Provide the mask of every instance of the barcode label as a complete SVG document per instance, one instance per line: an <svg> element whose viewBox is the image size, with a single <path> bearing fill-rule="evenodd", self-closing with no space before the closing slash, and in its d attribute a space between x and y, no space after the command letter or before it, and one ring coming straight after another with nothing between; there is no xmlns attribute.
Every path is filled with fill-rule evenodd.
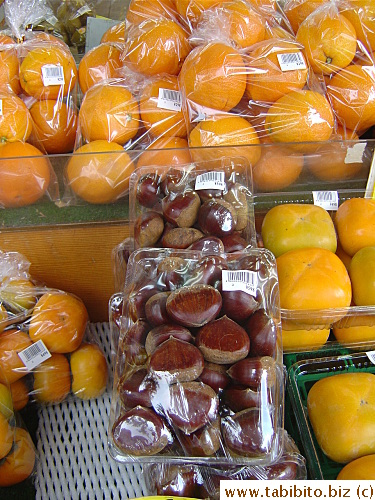
<svg viewBox="0 0 375 500"><path fill-rule="evenodd" d="M52 15L47 18L46 19L47 22L53 26L57 25L58 19L56 16Z"/></svg>
<svg viewBox="0 0 375 500"><path fill-rule="evenodd" d="M320 206L326 210L337 210L339 202L338 191L313 191L313 195L314 205Z"/></svg>
<svg viewBox="0 0 375 500"><path fill-rule="evenodd" d="M257 288L257 273L253 271L245 270L238 270L234 271L224 270L222 272L222 291L243 291L253 296L256 296Z"/></svg>
<svg viewBox="0 0 375 500"><path fill-rule="evenodd" d="M3 101L4 100L0 99L0 116L4 115L3 114Z"/></svg>
<svg viewBox="0 0 375 500"><path fill-rule="evenodd" d="M41 67L42 73L43 86L58 85L64 85L65 81L64 80L64 73L62 65L56 65L48 64Z"/></svg>
<svg viewBox="0 0 375 500"><path fill-rule="evenodd" d="M196 177L195 186L195 190L212 189L225 190L225 173L220 171L211 171L199 175Z"/></svg>
<svg viewBox="0 0 375 500"><path fill-rule="evenodd" d="M42 340L40 340L23 350L18 353L18 355L28 371L30 371L39 365L47 359L51 357L51 354L46 347Z"/></svg>
<svg viewBox="0 0 375 500"><path fill-rule="evenodd" d="M366 354L370 361L374 364L375 364L375 351L367 351Z"/></svg>
<svg viewBox="0 0 375 500"><path fill-rule="evenodd" d="M159 88L159 92L157 106L159 108L165 109L178 112L181 111L182 106L182 102L181 93L178 91L163 88Z"/></svg>
<svg viewBox="0 0 375 500"><path fill-rule="evenodd" d="M301 69L305 69L307 68L305 60L301 52L297 52L295 53L287 53L277 54L279 64L282 71L288 71Z"/></svg>
<svg viewBox="0 0 375 500"><path fill-rule="evenodd" d="M344 162L345 164L358 163L362 163L363 156L366 146L366 142L362 143L357 143L352 146L353 147L348 147L347 150L346 156Z"/></svg>
<svg viewBox="0 0 375 500"><path fill-rule="evenodd" d="M78 17L90 12L91 12L91 8L87 5L83 5L79 10L78 8L76 17Z"/></svg>

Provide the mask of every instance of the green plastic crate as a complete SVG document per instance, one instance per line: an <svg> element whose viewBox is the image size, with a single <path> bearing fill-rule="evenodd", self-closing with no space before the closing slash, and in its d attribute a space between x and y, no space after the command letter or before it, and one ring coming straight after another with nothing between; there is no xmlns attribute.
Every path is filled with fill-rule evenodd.
<svg viewBox="0 0 375 500"><path fill-rule="evenodd" d="M298 427L307 463L309 475L311 479L325 480L334 480L344 465L331 460L323 453L318 444L308 418L307 407L307 397L310 390L314 383L323 378L340 373L351 372L362 372L375 373L375 363L374 365L365 352L360 353L344 354L343 355L301 360L289 367L288 374L287 389L291 404Z"/></svg>

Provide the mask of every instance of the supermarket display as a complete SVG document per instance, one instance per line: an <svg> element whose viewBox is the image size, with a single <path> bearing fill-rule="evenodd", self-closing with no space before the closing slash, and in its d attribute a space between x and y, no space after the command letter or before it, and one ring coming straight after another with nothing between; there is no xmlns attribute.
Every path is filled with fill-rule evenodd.
<svg viewBox="0 0 375 500"><path fill-rule="evenodd" d="M375 446L375 235L375 31L373 2L358 0L127 0L3 0L4 18L0 39L0 495L12 499L29 483L38 498L75 495L92 494L129 497L219 499L221 480L373 479ZM92 325L91 309L105 309L105 322ZM66 287L58 285L63 276L73 276ZM68 264L61 258L66 244L70 259ZM102 289L111 290L103 301ZM108 330L98 335L102 323Z"/></svg>

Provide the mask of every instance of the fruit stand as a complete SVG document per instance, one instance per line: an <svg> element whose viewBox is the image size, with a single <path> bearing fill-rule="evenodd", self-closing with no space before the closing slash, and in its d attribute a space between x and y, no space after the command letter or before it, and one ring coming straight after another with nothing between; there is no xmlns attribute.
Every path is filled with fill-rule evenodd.
<svg viewBox="0 0 375 500"><path fill-rule="evenodd" d="M4 1L4 26L0 40L0 497L12 498L139 497L151 495L219 499L220 480L273 479L305 480L374 479L375 365L375 64L374 9L370 1L245 0L205 1L164 0L120 2L72 0ZM353 433L345 424L345 414L356 408ZM331 399L340 409L336 415L330 405ZM352 387L349 409L346 385Z"/></svg>

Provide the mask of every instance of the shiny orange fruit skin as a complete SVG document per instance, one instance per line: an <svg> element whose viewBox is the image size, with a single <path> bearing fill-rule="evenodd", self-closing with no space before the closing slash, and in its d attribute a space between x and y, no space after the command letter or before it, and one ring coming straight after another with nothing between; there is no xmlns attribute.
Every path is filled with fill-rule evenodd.
<svg viewBox="0 0 375 500"><path fill-rule="evenodd" d="M97 345L93 344L84 343L75 351L70 355L70 364L72 376L72 392L78 397L85 400L98 397L105 391L108 377L108 369L105 355Z"/></svg>
<svg viewBox="0 0 375 500"><path fill-rule="evenodd" d="M0 146L0 160L2 167L0 170L0 207L9 208L27 206L33 204L45 195L51 183L51 168L48 160L39 149L29 143L21 142L5 143Z"/></svg>
<svg viewBox="0 0 375 500"><path fill-rule="evenodd" d="M28 373L27 369L19 357L17 353L32 345L32 342L26 333L18 330L12 329L2 333L0 336L0 381L5 384L9 383L10 384L21 378Z"/></svg>
<svg viewBox="0 0 375 500"><path fill-rule="evenodd" d="M337 242L335 228L329 213L321 207L312 204L294 203L288 203L275 206L268 211L263 220L262 227L262 237L265 248L267 248L277 257L286 252L292 250L309 247L324 248L335 253L337 246Z"/></svg>
<svg viewBox="0 0 375 500"><path fill-rule="evenodd" d="M137 159L137 168L145 167L151 165L160 166L164 167L165 165L176 166L188 164L192 161L188 146L188 142L185 138L175 137L160 137L151 143L151 144L145 151L141 153Z"/></svg>
<svg viewBox="0 0 375 500"><path fill-rule="evenodd" d="M64 354L54 353L50 357L33 370L34 376L33 395L38 402L47 403L57 403L63 401L69 394L71 387L71 375L69 362Z"/></svg>
<svg viewBox="0 0 375 500"><path fill-rule="evenodd" d="M340 243L345 253L352 257L357 251L366 246L375 246L375 200L370 198L352 198L343 202L338 209L334 221Z"/></svg>
<svg viewBox="0 0 375 500"><path fill-rule="evenodd" d="M16 427L14 431L15 432L14 441L14 448L0 463L0 487L8 487L19 483L29 477L33 471L36 459L35 448L30 435L25 429Z"/></svg>
<svg viewBox="0 0 375 500"><path fill-rule="evenodd" d="M3 413L0 412L0 463L3 458L10 452L13 444L13 429L8 420Z"/></svg>
<svg viewBox="0 0 375 500"><path fill-rule="evenodd" d="M353 292L353 301L356 306L375 306L375 246L370 247L364 247L356 252L352 258L349 269L349 274L351 279Z"/></svg>
<svg viewBox="0 0 375 500"><path fill-rule="evenodd" d="M50 352L65 353L71 352L78 348L82 341L86 328L88 320L88 313L86 308L82 301L73 295L68 293L57 291L51 291L42 295L34 308L29 325L29 333L30 339L34 342L42 340Z"/></svg>
<svg viewBox="0 0 375 500"><path fill-rule="evenodd" d="M23 409L27 404L29 400L29 389L25 378L22 378L10 384L11 393L14 409L15 411L19 411Z"/></svg>
<svg viewBox="0 0 375 500"><path fill-rule="evenodd" d="M323 452L333 461L341 463L346 463L362 456L375 453L375 374L363 372L349 372L328 376L320 379L310 389L307 399L307 408L309 419L318 443Z"/></svg>
<svg viewBox="0 0 375 500"><path fill-rule="evenodd" d="M319 248L304 248L286 252L277 258L277 267L278 271L281 308L296 310L306 310L349 307L351 303L352 292L350 279L347 271L341 260L331 251Z"/></svg>
<svg viewBox="0 0 375 500"><path fill-rule="evenodd" d="M361 457L350 462L341 470L336 479L339 480L375 480L375 454L372 454Z"/></svg>

